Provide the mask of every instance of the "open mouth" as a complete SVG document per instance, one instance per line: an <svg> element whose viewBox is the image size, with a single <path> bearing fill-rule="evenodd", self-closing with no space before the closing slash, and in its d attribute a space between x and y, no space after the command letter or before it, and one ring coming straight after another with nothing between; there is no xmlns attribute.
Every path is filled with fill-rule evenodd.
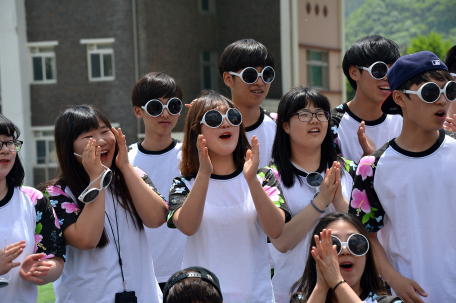
<svg viewBox="0 0 456 303"><path fill-rule="evenodd" d="M341 268L345 270L351 270L353 268L353 264L350 262L344 262L340 264L340 268Z"/></svg>
<svg viewBox="0 0 456 303"><path fill-rule="evenodd" d="M308 131L308 133L315 134L316 133L320 133L320 129L316 128L312 128L312 129Z"/></svg>
<svg viewBox="0 0 456 303"><path fill-rule="evenodd" d="M107 159L108 155L108 150L105 150L101 152L100 156L100 160L102 161Z"/></svg>
<svg viewBox="0 0 456 303"><path fill-rule="evenodd" d="M380 86L379 88L381 92L385 94L389 94L390 92L390 87L388 86Z"/></svg>
<svg viewBox="0 0 456 303"><path fill-rule="evenodd" d="M231 137L232 136L230 132L226 132L219 136L220 139L225 140L229 140Z"/></svg>
<svg viewBox="0 0 456 303"><path fill-rule="evenodd" d="M0 159L0 164L6 165L7 164L11 161L7 159Z"/></svg>
<svg viewBox="0 0 456 303"><path fill-rule="evenodd" d="M440 110L436 112L435 115L439 121L444 121L446 118L446 114L445 110Z"/></svg>
<svg viewBox="0 0 456 303"><path fill-rule="evenodd" d="M262 90L251 90L251 92L253 92L255 94L261 94L259 95L263 94L264 91Z"/></svg>

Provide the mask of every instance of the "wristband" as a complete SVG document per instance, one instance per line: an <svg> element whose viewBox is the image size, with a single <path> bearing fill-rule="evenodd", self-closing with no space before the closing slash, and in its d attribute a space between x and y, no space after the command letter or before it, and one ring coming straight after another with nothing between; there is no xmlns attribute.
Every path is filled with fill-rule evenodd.
<svg viewBox="0 0 456 303"><path fill-rule="evenodd" d="M313 202L313 200L310 201L312 205L318 212L323 213L326 211L324 210L320 210Z"/></svg>
<svg viewBox="0 0 456 303"><path fill-rule="evenodd" d="M334 292L339 285L347 281L343 280L338 283L336 285L332 290Z"/></svg>

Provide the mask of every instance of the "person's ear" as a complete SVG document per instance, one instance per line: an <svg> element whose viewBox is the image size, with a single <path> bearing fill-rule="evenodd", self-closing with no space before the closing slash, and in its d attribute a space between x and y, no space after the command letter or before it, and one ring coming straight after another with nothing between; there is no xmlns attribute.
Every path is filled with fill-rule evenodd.
<svg viewBox="0 0 456 303"><path fill-rule="evenodd" d="M284 122L282 125L284 131L288 134L290 134L290 131L289 122Z"/></svg>
<svg viewBox="0 0 456 303"><path fill-rule="evenodd" d="M143 118L141 108L136 106L134 106L134 112L136 117L139 118Z"/></svg>
<svg viewBox="0 0 456 303"><path fill-rule="evenodd" d="M232 75L228 72L224 72L223 74L223 78L225 85L226 85L231 88L233 88L234 84L234 80Z"/></svg>
<svg viewBox="0 0 456 303"><path fill-rule="evenodd" d="M360 75L361 74L359 69L353 65L349 67L349 74L351 78L355 81L359 81Z"/></svg>
<svg viewBox="0 0 456 303"><path fill-rule="evenodd" d="M393 99L396 104L401 107L403 113L403 110L406 106L406 102L405 102L407 98L405 94L397 90L394 90L392 94Z"/></svg>

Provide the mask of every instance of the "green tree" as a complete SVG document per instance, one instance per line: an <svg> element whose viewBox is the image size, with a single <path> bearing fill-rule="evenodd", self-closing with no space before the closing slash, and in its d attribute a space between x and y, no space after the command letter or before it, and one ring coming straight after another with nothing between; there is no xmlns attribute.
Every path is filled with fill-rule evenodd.
<svg viewBox="0 0 456 303"><path fill-rule="evenodd" d="M411 39L411 45L407 49L407 53L410 54L426 50L433 52L435 54L443 61L447 52L452 46L452 42L448 39L444 41L441 35L432 31L428 36L423 35L419 35L415 38Z"/></svg>

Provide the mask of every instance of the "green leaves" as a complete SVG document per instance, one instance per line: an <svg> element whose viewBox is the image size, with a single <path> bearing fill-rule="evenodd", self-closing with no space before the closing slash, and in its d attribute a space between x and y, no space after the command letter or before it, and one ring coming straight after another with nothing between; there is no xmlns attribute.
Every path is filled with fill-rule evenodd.
<svg viewBox="0 0 456 303"><path fill-rule="evenodd" d="M366 214L365 213L362 219L362 223L364 224L368 222L371 217L373 219L376 220L374 213L374 211L375 211L379 210L373 207L371 207L371 209L370 213Z"/></svg>

